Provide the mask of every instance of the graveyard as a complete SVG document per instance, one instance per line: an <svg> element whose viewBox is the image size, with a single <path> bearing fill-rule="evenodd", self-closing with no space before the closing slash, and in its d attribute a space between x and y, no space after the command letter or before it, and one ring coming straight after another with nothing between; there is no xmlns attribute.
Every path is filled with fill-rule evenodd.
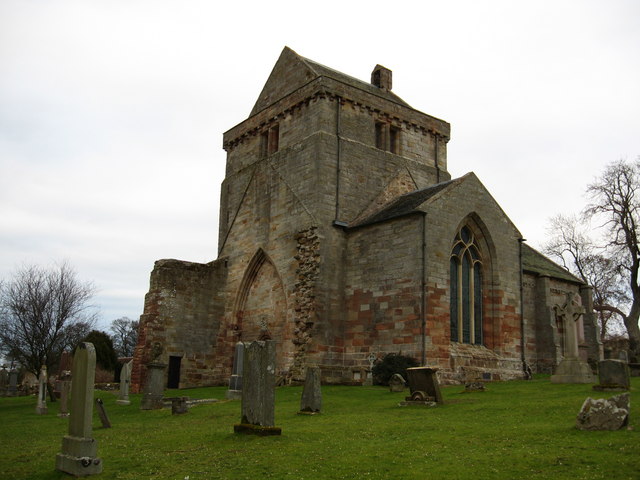
<svg viewBox="0 0 640 480"><path fill-rule="evenodd" d="M227 387L164 390L164 398L190 397L186 414L173 415L170 402L162 409L140 410L144 394L129 394L129 404L118 403L119 392L95 390L94 396L101 399L112 426L106 429L94 407L91 432L97 443L97 456L102 460L102 472L93 478L124 479L242 479L246 478L339 479L367 478L372 479L492 479L515 478L548 479L640 479L640 426L637 422L640 410L633 394L640 388L640 377L631 377L631 406L629 426L615 431L583 431L576 428L576 416L586 398L610 398L618 393L594 391L591 384L554 384L548 375L536 375L531 381L486 382L484 391L465 393L463 385L441 386L443 402L434 407L398 406L409 392L392 392L384 386L322 386L322 411L316 415L299 415L303 386L284 386L275 389L275 424L282 430L279 436L262 436L233 433L241 417L241 400L226 398ZM61 402L49 402L47 414L35 414L38 398L34 396L0 397L0 445L0 477L16 479L64 479L72 477L55 469L63 438L69 430L69 418L57 416Z"/></svg>

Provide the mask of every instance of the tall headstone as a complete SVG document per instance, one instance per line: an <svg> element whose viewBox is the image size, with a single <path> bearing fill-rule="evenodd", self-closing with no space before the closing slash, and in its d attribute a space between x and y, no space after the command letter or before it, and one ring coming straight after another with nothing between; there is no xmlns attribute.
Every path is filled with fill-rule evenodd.
<svg viewBox="0 0 640 480"><path fill-rule="evenodd" d="M564 347L565 345L564 357L559 364L551 378L551 383L596 383L596 378L588 364L579 359L577 326L577 322L584 313L584 308L575 301L573 293L567 293L565 304L563 306L557 305L554 307L557 317L563 319L564 331Z"/></svg>
<svg viewBox="0 0 640 480"><path fill-rule="evenodd" d="M241 341L235 344L232 373L229 384L229 389L226 393L226 399L240 399L242 396L242 382L244 351L244 345Z"/></svg>
<svg viewBox="0 0 640 480"><path fill-rule="evenodd" d="M97 441L92 436L93 401L96 358L95 349L92 343L84 342L77 347L73 360L72 375L73 379L71 391L71 403L68 435L63 437L61 453L57 454L56 461L56 469L74 476L85 476L102 473L102 460L97 457Z"/></svg>
<svg viewBox="0 0 640 480"><path fill-rule="evenodd" d="M133 361L131 360L123 365L120 374L120 387L119 396L117 400L116 399L116 404L121 405L130 405L129 394L129 388L131 379L131 375L132 365Z"/></svg>
<svg viewBox="0 0 640 480"><path fill-rule="evenodd" d="M47 392L47 369L44 364L41 368L38 380L39 384L38 393L38 397L36 409L36 413L41 415L48 413L46 398Z"/></svg>
<svg viewBox="0 0 640 480"><path fill-rule="evenodd" d="M275 342L271 340L265 341L255 341L245 346L243 364L243 376L241 416L241 423L234 426L234 432L239 433L251 433L261 435L281 435L281 429L275 426L274 420L275 414Z"/></svg>
<svg viewBox="0 0 640 480"><path fill-rule="evenodd" d="M302 394L299 413L304 414L316 414L320 413L322 405L321 380L321 373L319 367L307 367L306 372L306 376Z"/></svg>
<svg viewBox="0 0 640 480"><path fill-rule="evenodd" d="M9 384L7 392L7 396L17 396L17 387L18 373L13 366L9 372Z"/></svg>
<svg viewBox="0 0 640 480"><path fill-rule="evenodd" d="M69 411L68 406L69 398L71 387L71 371L66 370L62 372L60 379L60 404L58 416L63 417L69 416Z"/></svg>
<svg viewBox="0 0 640 480"><path fill-rule="evenodd" d="M147 377L143 392L143 396L141 406L141 410L163 409L163 402L165 375L164 374L167 365L159 360L163 350L161 343L155 343L152 350L152 361L147 364Z"/></svg>
<svg viewBox="0 0 640 480"><path fill-rule="evenodd" d="M9 379L9 373L6 368L6 365L2 365L2 366L0 370L0 396L4 396L7 394Z"/></svg>

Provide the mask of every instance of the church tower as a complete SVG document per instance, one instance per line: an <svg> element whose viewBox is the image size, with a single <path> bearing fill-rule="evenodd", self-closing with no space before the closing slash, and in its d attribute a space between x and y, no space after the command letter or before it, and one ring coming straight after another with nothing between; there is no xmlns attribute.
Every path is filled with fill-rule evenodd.
<svg viewBox="0 0 640 480"><path fill-rule="evenodd" d="M446 167L446 148L450 128L448 123L415 110L391 91L392 71L377 64L371 74L372 83L363 82L302 57L286 47L273 69L248 119L224 133L224 147L227 152L226 177L222 186L219 237L219 256L229 259L229 296L236 297L228 322L243 340L259 338L261 330L280 342L279 363L283 370L298 369L312 349L317 363L333 363L345 353L340 349L346 323L344 290L347 264L345 256L347 239L345 229L379 210L398 195L451 179Z"/></svg>

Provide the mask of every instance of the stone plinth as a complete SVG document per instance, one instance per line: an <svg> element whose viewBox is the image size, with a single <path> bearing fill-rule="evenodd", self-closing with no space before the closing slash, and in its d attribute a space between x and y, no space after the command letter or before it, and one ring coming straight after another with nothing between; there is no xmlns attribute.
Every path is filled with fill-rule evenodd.
<svg viewBox="0 0 640 480"><path fill-rule="evenodd" d="M164 379L165 381L164 372L167 364L159 363L154 362L147 365L147 375L146 384L143 392L143 396L141 404L141 410L163 409Z"/></svg>
<svg viewBox="0 0 640 480"><path fill-rule="evenodd" d="M62 445L62 452L56 456L56 469L77 477L102 473L102 461L97 456L97 442L92 437L93 400L96 356L93 344L85 342L79 345L74 356L72 374L71 398L68 435L63 438Z"/></svg>
<svg viewBox="0 0 640 480"><path fill-rule="evenodd" d="M596 383L597 379L588 364L576 358L565 358L559 364L554 374L550 379L552 383Z"/></svg>

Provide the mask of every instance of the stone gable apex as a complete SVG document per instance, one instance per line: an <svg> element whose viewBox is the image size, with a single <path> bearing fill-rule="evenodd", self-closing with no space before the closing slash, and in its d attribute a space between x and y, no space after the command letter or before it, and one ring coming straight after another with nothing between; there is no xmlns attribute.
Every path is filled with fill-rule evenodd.
<svg viewBox="0 0 640 480"><path fill-rule="evenodd" d="M394 93L348 75L301 56L289 47L284 47L265 84L250 114L252 116L265 109L279 100L292 93L318 77L326 77L347 85L381 97L403 106L411 108L408 104Z"/></svg>

